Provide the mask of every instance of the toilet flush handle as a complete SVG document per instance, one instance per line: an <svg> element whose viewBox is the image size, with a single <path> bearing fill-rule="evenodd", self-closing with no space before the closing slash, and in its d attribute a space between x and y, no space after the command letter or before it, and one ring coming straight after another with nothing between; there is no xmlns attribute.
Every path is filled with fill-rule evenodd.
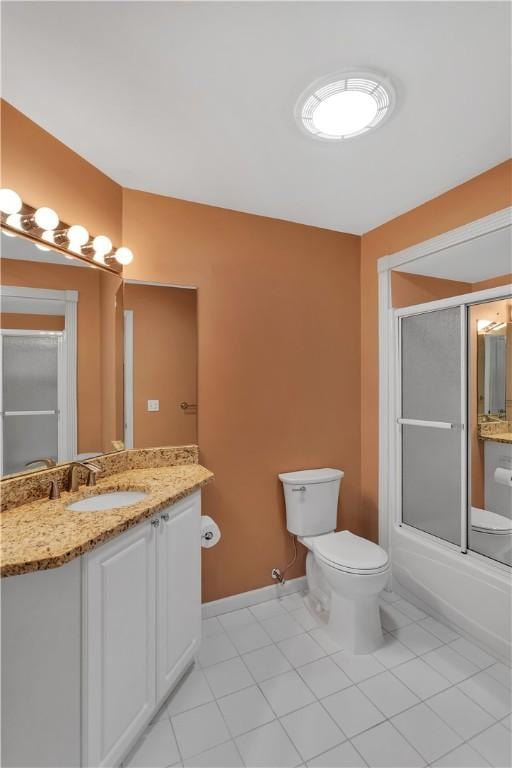
<svg viewBox="0 0 512 768"><path fill-rule="evenodd" d="M303 485L304 486L296 487L292 488L292 491L295 492L304 492L306 491L306 487Z"/></svg>

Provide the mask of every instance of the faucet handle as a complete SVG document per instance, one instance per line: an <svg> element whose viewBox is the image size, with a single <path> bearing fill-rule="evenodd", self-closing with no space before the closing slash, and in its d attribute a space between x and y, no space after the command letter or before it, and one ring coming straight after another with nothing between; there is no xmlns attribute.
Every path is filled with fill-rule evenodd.
<svg viewBox="0 0 512 768"><path fill-rule="evenodd" d="M87 461L84 465L88 470L88 474L86 484L88 486L95 486L97 478L101 470L97 465Z"/></svg>
<svg viewBox="0 0 512 768"><path fill-rule="evenodd" d="M48 498L51 500L55 500L60 498L60 492L58 484L54 479L50 484Z"/></svg>

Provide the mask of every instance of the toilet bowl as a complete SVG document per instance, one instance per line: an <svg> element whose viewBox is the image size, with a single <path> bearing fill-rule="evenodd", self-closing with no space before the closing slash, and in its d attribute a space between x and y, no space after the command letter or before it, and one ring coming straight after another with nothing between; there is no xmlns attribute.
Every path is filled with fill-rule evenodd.
<svg viewBox="0 0 512 768"><path fill-rule="evenodd" d="M472 550L478 553L499 561L512 567L512 519L494 512L473 507L471 511L471 524L469 545Z"/></svg>
<svg viewBox="0 0 512 768"><path fill-rule="evenodd" d="M309 606L325 617L328 632L345 650L354 654L365 654L376 650L382 643L382 635L378 599L380 593L387 583L390 567L387 553L380 546L348 531L335 532L339 491L343 473L336 469L321 469L279 474L284 487L287 519L287 527L309 550L306 562L306 572L309 594L307 600Z"/></svg>

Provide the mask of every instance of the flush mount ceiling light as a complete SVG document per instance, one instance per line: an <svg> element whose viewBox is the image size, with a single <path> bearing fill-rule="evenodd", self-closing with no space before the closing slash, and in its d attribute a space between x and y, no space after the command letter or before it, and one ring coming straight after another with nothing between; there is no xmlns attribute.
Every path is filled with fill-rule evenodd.
<svg viewBox="0 0 512 768"><path fill-rule="evenodd" d="M350 71L324 78L313 83L302 95L297 103L295 113L299 126L309 134L319 139L331 141L338 141L358 136L371 130L382 124L390 115L395 102L395 94L392 84L385 78L372 72Z"/></svg>

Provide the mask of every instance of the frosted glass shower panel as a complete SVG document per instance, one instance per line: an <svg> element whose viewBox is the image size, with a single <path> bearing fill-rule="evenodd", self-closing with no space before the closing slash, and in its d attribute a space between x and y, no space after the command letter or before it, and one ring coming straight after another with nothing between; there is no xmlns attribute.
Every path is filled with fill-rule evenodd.
<svg viewBox="0 0 512 768"><path fill-rule="evenodd" d="M461 515L464 491L463 474L465 470L462 448L461 431L463 427L463 383L462 356L463 322L460 308L456 307L403 317L401 323L401 367L402 415L400 419L402 462L402 521L411 526L455 544L461 544Z"/></svg>

